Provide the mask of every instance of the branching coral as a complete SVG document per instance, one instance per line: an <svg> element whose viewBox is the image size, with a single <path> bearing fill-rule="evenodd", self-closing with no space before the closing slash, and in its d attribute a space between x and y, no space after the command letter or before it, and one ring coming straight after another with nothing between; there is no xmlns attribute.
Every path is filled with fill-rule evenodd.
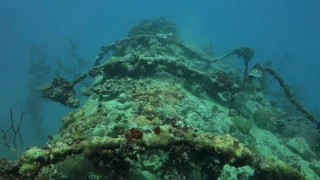
<svg viewBox="0 0 320 180"><path fill-rule="evenodd" d="M24 118L24 116L26 112L24 109L24 108L20 102L19 101L20 109L20 118L17 125L14 124L13 110L10 107L10 117L11 125L7 130L1 129L1 135L2 133L0 144L4 145L4 146L13 151L19 156L17 143L17 139L18 137L21 144L22 146L23 144L21 134L21 125ZM12 146L10 143L8 137L9 133L13 132Z"/></svg>

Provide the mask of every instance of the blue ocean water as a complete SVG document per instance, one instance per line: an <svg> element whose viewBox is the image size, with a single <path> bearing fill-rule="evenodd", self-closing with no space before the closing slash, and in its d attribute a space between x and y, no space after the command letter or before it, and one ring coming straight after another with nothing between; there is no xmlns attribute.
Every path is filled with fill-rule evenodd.
<svg viewBox="0 0 320 180"><path fill-rule="evenodd" d="M30 93L27 86L28 80L28 70L30 66L30 47L35 46L40 47L45 54L47 62L52 66L56 65L54 59L58 56L64 59L70 58L66 49L69 38L74 39L77 43L79 52L84 59L93 61L101 46L108 44L118 39L126 37L129 28L143 19L151 19L163 16L177 24L179 30L186 41L194 43L212 43L217 53L222 55L237 46L247 46L255 49L254 62L264 62L268 60L273 60L273 67L281 70L280 74L292 85L302 87L302 103L320 117L319 101L320 97L319 72L320 62L320 33L319 12L320 2L316 0L302 1L295 0L269 1L238 0L218 1L202 0L204 1L178 0L174 1L164 0L147 1L143 0L130 1L126 0L110 1L99 0L95 1L74 0L66 1L16 1L2 0L0 4L0 55L1 63L0 80L1 84L0 97L0 129L5 129L10 125L9 108L13 109L14 117L18 119L20 111L18 101L26 105L26 100ZM33 112L39 114L44 129L43 134L36 134L31 123L29 110L21 127L24 141L24 148L39 144L36 136L45 138L49 135L57 133L61 124L60 118L71 110L59 104L51 102L43 102L42 106ZM1 151L5 149L1 147Z"/></svg>

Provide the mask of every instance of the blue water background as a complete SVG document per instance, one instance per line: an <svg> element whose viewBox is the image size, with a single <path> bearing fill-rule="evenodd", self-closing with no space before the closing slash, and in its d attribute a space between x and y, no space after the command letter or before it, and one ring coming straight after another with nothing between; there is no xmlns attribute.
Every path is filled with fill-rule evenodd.
<svg viewBox="0 0 320 180"><path fill-rule="evenodd" d="M319 119L320 65L320 28L319 13L320 1L316 0L271 0L265 1L243 0L205 0L201 1L181 0L137 0L133 1L127 0L108 1L104 0L87 1L83 0L54 1L34 0L29 1L15 0L1 0L0 5L0 80L1 84L0 95L0 129L6 129L9 125L9 107L14 108L15 116L19 116L19 106L16 101L25 102L28 91L26 86L29 63L28 59L30 52L30 47L35 44L43 49L50 64L54 65L54 57L59 56L64 59L68 59L66 48L69 38L72 37L78 44L80 54L88 61L93 61L101 46L108 44L115 40L126 37L129 28L143 19L151 19L163 16L170 20L175 21L182 35L186 41L198 44L207 43L213 43L217 54L223 54L237 46L247 46L255 49L255 55L252 63L273 60L273 67L278 68L285 53L289 53L291 57L284 59L285 65L281 70L281 74L290 84L301 86L305 89L303 96L303 103L309 108L317 110ZM43 112L45 116L43 125L48 135L57 133L61 124L60 119L70 110L57 103L45 102ZM22 130L25 148L37 144L30 121L26 115Z"/></svg>

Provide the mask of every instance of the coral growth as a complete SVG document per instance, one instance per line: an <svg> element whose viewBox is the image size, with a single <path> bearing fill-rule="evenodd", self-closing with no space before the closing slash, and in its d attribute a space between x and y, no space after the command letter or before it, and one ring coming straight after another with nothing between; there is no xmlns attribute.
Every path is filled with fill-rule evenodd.
<svg viewBox="0 0 320 180"><path fill-rule="evenodd" d="M1 167L5 167L0 178L40 179L51 178L77 178L80 173L82 177L104 179L247 179L316 179L320 162L312 159L318 155L312 151L316 148L308 138L315 135L299 132L289 125L293 120L280 109L274 109L258 88L253 88L247 70L254 53L253 48L239 47L222 56L215 58L205 56L197 50L186 45L176 37L177 33L174 23L161 18L156 20L143 21L128 32L130 36L103 47L95 60L95 66L77 78L70 82L61 77L57 77L50 83L40 88L43 97L70 107L80 107L76 111L68 113L62 120L63 124L58 134L50 139L43 147L32 147L22 154L20 162L16 164L10 161L0 161ZM82 91L88 98L81 106L74 89L76 84L89 76L94 79L92 85ZM241 76L225 59L234 54L245 61L245 81ZM104 55L110 52L110 57L104 59ZM304 127L313 128L309 123Z"/></svg>
<svg viewBox="0 0 320 180"><path fill-rule="evenodd" d="M238 116L236 116L231 118L232 122L235 124L239 131L245 134L248 134L253 126L253 122L251 120Z"/></svg>

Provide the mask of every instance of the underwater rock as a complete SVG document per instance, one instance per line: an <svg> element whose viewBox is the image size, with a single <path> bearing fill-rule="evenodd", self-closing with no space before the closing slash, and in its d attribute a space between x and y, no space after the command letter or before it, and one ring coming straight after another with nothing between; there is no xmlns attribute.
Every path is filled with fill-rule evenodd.
<svg viewBox="0 0 320 180"><path fill-rule="evenodd" d="M300 137L296 137L289 139L286 143L286 145L289 149L298 154L303 158L307 160L311 160L315 157L315 153L312 151L311 150L307 142L304 138Z"/></svg>
<svg viewBox="0 0 320 180"><path fill-rule="evenodd" d="M286 124L285 128L281 131L280 132L283 136L287 138L297 137L303 137L308 143L309 147L319 147L314 145L320 144L318 143L319 139L319 130L315 128L314 129L314 124L305 118L303 117L298 117L294 116L292 117L287 117L283 120ZM320 149L318 148L314 149L317 151Z"/></svg>

